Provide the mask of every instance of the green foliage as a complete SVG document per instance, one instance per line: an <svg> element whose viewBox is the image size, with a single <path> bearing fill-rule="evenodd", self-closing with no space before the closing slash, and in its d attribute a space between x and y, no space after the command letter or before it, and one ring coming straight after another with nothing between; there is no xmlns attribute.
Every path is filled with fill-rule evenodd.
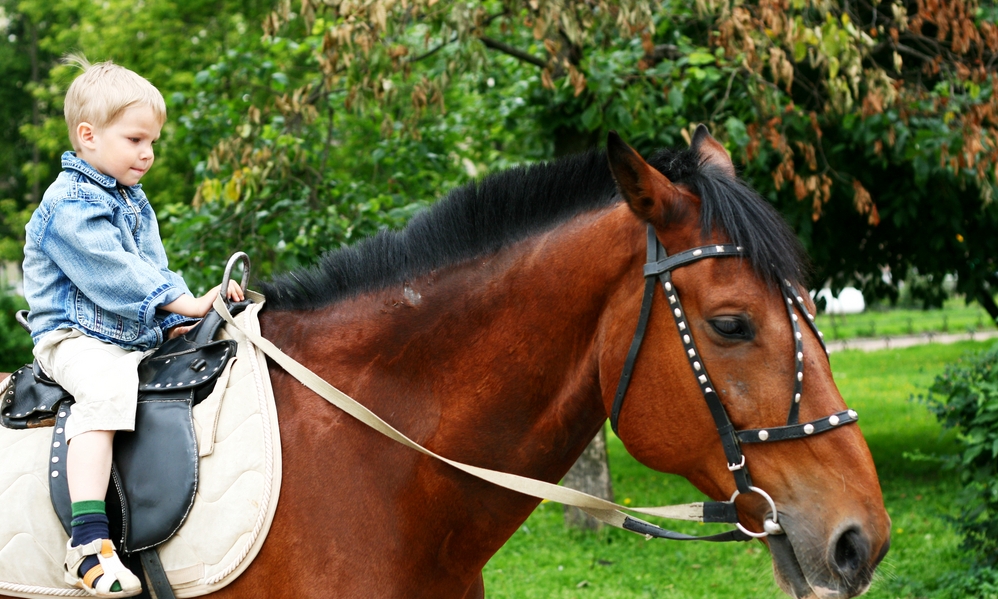
<svg viewBox="0 0 998 599"><path fill-rule="evenodd" d="M11 372L33 361L32 350L33 344L30 336L16 321L14 316L17 311L29 308L23 298L0 291L0 372Z"/></svg>
<svg viewBox="0 0 998 599"><path fill-rule="evenodd" d="M243 249L253 258L253 271L258 277L310 263L325 250L340 247L384 229L402 227L418 209L482 171L486 162L494 162L495 152L476 132L490 122L476 116L478 96L472 86L459 82L447 94L451 110L439 118L420 121L418 135L401 135L403 125L378 108L344 110L342 92L323 92L309 69L312 48L322 42L321 35L297 41L274 37L262 43L253 41L232 50L198 73L184 98L175 98L185 109L176 131L185 145L203 145L205 154L194 169L201 180L192 203L174 202L159 211L171 264L182 273L194 290L217 284L227 255Z"/></svg>
<svg viewBox="0 0 998 599"><path fill-rule="evenodd" d="M981 566L977 566L966 572L953 572L941 577L940 582L941 587L938 596L942 599L964 599L970 597L978 599L998 599L998 569Z"/></svg>
<svg viewBox="0 0 998 599"><path fill-rule="evenodd" d="M990 350L966 357L947 367L945 373L937 377L926 400L929 408L945 428L958 430L959 452L945 458L947 465L958 472L963 486L961 508L956 523L965 536L965 546L975 554L982 565L990 567L998 566L998 344Z"/></svg>

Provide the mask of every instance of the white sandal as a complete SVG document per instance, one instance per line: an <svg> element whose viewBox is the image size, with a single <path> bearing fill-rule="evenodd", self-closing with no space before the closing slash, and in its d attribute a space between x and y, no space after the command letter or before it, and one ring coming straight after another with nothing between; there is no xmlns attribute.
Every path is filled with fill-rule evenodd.
<svg viewBox="0 0 998 599"><path fill-rule="evenodd" d="M110 599L135 596L142 591L141 582L130 570L123 565L115 550L114 544L109 539L98 539L89 543L73 547L71 541L67 542L67 554L65 562L65 579L68 584L83 589L93 596L103 599ZM78 569L85 558L96 554L99 563L84 574L81 579L78 575ZM111 591L111 587L116 582L120 583L121 591ZM100 578L95 585L93 580Z"/></svg>

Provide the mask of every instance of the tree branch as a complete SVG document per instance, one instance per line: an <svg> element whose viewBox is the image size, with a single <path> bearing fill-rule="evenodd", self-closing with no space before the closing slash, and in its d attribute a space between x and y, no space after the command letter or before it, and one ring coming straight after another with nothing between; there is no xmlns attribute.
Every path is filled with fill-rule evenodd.
<svg viewBox="0 0 998 599"><path fill-rule="evenodd" d="M739 70L733 70L729 79L724 96L716 107L709 118L709 122L713 123L716 116L724 106L730 95L734 79L738 74Z"/></svg>
<svg viewBox="0 0 998 599"><path fill-rule="evenodd" d="M919 51L900 43L892 46L900 53L911 55L929 63L933 62L934 58Z"/></svg>
<svg viewBox="0 0 998 599"><path fill-rule="evenodd" d="M407 62L416 62L426 58L434 54L444 47L455 42L459 39L459 35L455 34L451 40L442 42L435 47L420 55L410 58ZM475 27L477 28L484 28L489 26L494 20L507 14L505 11L490 15L480 24Z"/></svg>
<svg viewBox="0 0 998 599"><path fill-rule="evenodd" d="M484 35L480 35L479 38L486 47L496 50L514 57L520 60L534 65L544 69L547 65L547 61L531 54L499 41Z"/></svg>
<svg viewBox="0 0 998 599"><path fill-rule="evenodd" d="M411 58L409 60L410 63L419 61L428 57L434 54L446 46L457 41L459 35L455 34L453 38L450 41L442 42L437 46L422 54Z"/></svg>

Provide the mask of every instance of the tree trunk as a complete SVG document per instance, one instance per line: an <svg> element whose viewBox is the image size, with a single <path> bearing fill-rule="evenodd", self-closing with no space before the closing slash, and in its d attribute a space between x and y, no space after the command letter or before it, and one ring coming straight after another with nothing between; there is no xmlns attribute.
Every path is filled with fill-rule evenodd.
<svg viewBox="0 0 998 599"><path fill-rule="evenodd" d="M998 327L998 308L992 296L993 290L992 286L981 286L977 288L976 299L988 313L990 316L994 325Z"/></svg>
<svg viewBox="0 0 998 599"><path fill-rule="evenodd" d="M613 494L606 449L606 435L604 427L597 434L563 480L565 486L608 500L613 502ZM600 521L587 514L578 508L571 506L564 506L564 518L567 526L582 530L599 530L602 525Z"/></svg>

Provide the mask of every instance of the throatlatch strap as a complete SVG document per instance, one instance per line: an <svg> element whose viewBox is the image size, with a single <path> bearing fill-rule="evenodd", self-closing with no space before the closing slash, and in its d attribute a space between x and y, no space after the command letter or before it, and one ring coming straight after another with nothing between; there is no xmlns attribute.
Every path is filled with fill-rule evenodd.
<svg viewBox="0 0 998 599"><path fill-rule="evenodd" d="M636 329L617 388L610 416L611 427L616 435L618 432L618 422L622 404L630 382L637 356L641 347L649 319L656 284L654 278L646 278L645 287L638 323Z"/></svg>

